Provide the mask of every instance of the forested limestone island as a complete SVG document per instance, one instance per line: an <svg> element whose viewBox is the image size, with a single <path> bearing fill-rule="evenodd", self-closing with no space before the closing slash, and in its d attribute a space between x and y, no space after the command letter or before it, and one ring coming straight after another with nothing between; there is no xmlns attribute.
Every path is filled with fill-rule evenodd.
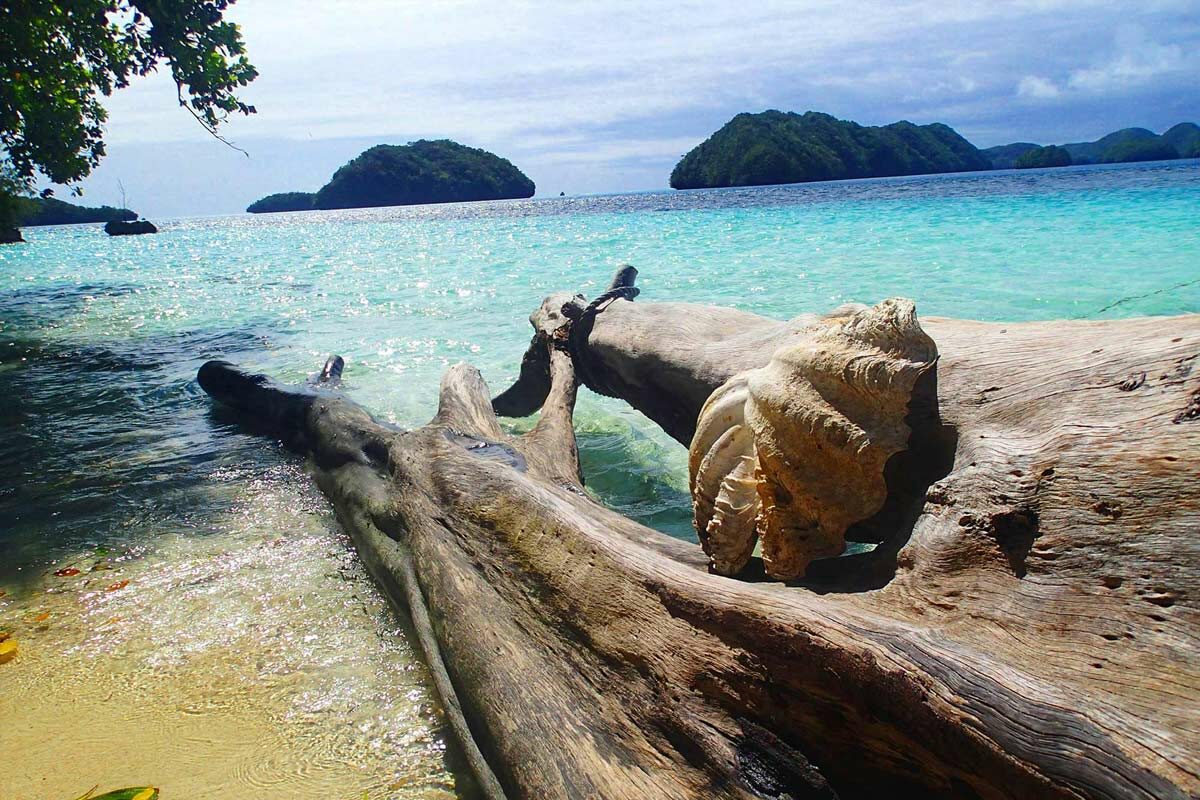
<svg viewBox="0 0 1200 800"><path fill-rule="evenodd" d="M329 182L313 195L311 204L303 208L336 209L526 198L535 194L535 184L509 161L485 150L470 147L448 140L421 140L401 146L378 145L367 150L337 170ZM305 193L270 195L247 208L249 212L303 210L299 208L278 207L285 202L300 203ZM276 198L290 198L286 202Z"/></svg>
<svg viewBox="0 0 1200 800"><path fill-rule="evenodd" d="M1042 146L1031 142L1017 142L1013 143L986 148L981 150L982 154L991 161L993 169L1014 169L1016 159L1031 151L1038 149Z"/></svg>
<svg viewBox="0 0 1200 800"><path fill-rule="evenodd" d="M1176 125L1164 132L1161 138L1175 149L1181 158L1200 158L1200 125L1190 122L1184 122Z"/></svg>
<svg viewBox="0 0 1200 800"><path fill-rule="evenodd" d="M1066 163L1031 163L1023 160L1028 154L1031 160L1042 160L1052 157L1047 154L1029 155L1035 151L1049 149L1034 143L1021 142L984 149L982 153L991 160L994 169L1063 166L1074 164L1124 163L1200 157L1200 126L1190 121L1175 125L1160 135L1144 128L1127 128L1116 131L1094 141L1069 143L1055 147L1069 154L1070 161ZM1055 153L1053 159L1062 160L1061 154Z"/></svg>
<svg viewBox="0 0 1200 800"><path fill-rule="evenodd" d="M20 227L66 224L71 224L136 220L139 215L135 212L127 209L108 206L90 207L76 205L53 198L15 197L17 223Z"/></svg>
<svg viewBox="0 0 1200 800"><path fill-rule="evenodd" d="M1013 167L1019 169L1059 167L1069 166L1073 163L1070 153L1063 147L1050 145L1043 147L1035 147L1025 152L1014 160Z"/></svg>
<svg viewBox="0 0 1200 800"><path fill-rule="evenodd" d="M91 207L80 206L52 198L26 197L0 191L0 243L15 243L24 241L20 231L22 227L137 220L138 214L128 209L120 209L109 206Z"/></svg>
<svg viewBox="0 0 1200 800"><path fill-rule="evenodd" d="M992 163L953 129L940 123L919 126L905 120L880 127L864 126L819 112L798 113L769 110L757 114L741 113L681 159L671 174L670 185L677 189L707 188L779 184L830 180L987 170Z"/></svg>
<svg viewBox="0 0 1200 800"><path fill-rule="evenodd" d="M264 213L302 211L314 209L315 193L307 192L283 192L269 195L249 205L245 210L250 213Z"/></svg>

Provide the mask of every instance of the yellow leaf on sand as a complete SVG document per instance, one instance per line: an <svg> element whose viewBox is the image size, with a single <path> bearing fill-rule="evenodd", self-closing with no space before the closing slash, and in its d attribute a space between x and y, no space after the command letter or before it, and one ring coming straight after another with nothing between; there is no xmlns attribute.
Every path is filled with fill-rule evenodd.
<svg viewBox="0 0 1200 800"><path fill-rule="evenodd" d="M134 796L131 800L155 800L158 795L158 790L152 787L148 787L141 792Z"/></svg>
<svg viewBox="0 0 1200 800"><path fill-rule="evenodd" d="M0 664L7 663L17 656L18 648L16 640L10 638L0 643Z"/></svg>

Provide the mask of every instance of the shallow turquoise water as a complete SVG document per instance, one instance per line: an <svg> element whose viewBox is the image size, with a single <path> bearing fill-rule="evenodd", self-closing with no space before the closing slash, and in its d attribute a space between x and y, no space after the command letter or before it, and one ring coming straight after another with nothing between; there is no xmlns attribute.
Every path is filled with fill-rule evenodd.
<svg viewBox="0 0 1200 800"><path fill-rule="evenodd" d="M552 290L598 293L619 263L640 268L641 303L669 299L732 305L779 318L898 295L915 298L919 314L1013 320L1200 312L1200 164L1191 162L925 177L783 187L162 221L160 235L110 239L97 227L27 228L28 245L0 248L0 454L0 587L14 596L46 586L48 570L100 548L146 558L172 537L221 537L233 506L261 535L337 535L327 510L287 454L216 419L193 377L204 359L221 356L288 380L302 380L333 351L346 357L345 389L375 413L402 426L417 426L432 416L440 373L461 359L478 366L495 391L512 379L529 336L528 313ZM577 419L588 486L604 501L651 525L690 538L684 451L632 410L584 391ZM279 499L301 492L311 526L278 517ZM384 611L376 609L358 632L395 631ZM412 720L382 708L380 725L411 726ZM386 695L387 684L364 680L364 696ZM360 572L346 578L355 592L371 592ZM231 500L230 482L251 490ZM375 662L361 665L364 674L384 669Z"/></svg>

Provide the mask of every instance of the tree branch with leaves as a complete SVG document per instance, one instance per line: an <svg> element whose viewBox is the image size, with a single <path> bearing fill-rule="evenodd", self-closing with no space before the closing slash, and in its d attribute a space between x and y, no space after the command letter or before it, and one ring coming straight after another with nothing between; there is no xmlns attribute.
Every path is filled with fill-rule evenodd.
<svg viewBox="0 0 1200 800"><path fill-rule="evenodd" d="M72 184L87 176L105 156L104 129L107 113L101 101L136 78L154 73L165 63L177 87L179 103L219 140L219 127L233 114L251 114L256 111L237 94L259 74L246 56L239 26L223 18L233 0L0 0L0 127L0 139L8 186L32 194L39 174L56 184Z"/></svg>

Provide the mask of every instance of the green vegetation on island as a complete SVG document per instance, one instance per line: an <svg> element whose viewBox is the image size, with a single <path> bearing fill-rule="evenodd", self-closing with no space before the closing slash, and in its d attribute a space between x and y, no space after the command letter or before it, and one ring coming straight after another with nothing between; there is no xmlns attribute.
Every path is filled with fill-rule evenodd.
<svg viewBox="0 0 1200 800"><path fill-rule="evenodd" d="M274 194L253 203L246 210L251 213L318 209L322 210L526 198L535 194L535 184L509 161L485 150L470 147L448 140L420 140L404 145L378 145L370 148L338 169L327 184L314 194L295 192Z"/></svg>
<svg viewBox="0 0 1200 800"><path fill-rule="evenodd" d="M794 113L771 110L756 114L741 113L681 159L671 174L670 185L677 189L780 184L828 180L987 170L992 164L975 147L949 127L940 123L918 126L905 120L880 127L863 126L818 112Z"/></svg>
<svg viewBox="0 0 1200 800"><path fill-rule="evenodd" d="M1069 151L1075 164L1113 163L1126 159L1119 158L1119 152L1131 148L1135 143L1156 141L1158 136L1148 129L1135 127L1119 130L1108 134L1092 142L1067 143L1062 146ZM1171 155L1163 155L1158 158L1178 158L1172 148Z"/></svg>
<svg viewBox="0 0 1200 800"><path fill-rule="evenodd" d="M1072 162L1071 154L1063 147L1050 145L1043 147L1035 147L1023 153L1013 163L1013 167L1017 169L1042 168L1070 166Z"/></svg>
<svg viewBox="0 0 1200 800"><path fill-rule="evenodd" d="M1018 142L1005 145L1001 145L982 149L981 153L990 160L993 169L1002 170L1015 168L1016 160L1031 151L1038 149L1040 145L1028 142Z"/></svg>
<svg viewBox="0 0 1200 800"><path fill-rule="evenodd" d="M1184 122L1176 125L1164 132L1161 137L1174 148L1181 158L1200 158L1200 125L1190 122Z"/></svg>
<svg viewBox="0 0 1200 800"><path fill-rule="evenodd" d="M1116 131L1090 142L1079 142L1043 147L1034 143L1022 142L988 148L981 152L991 160L994 169L1006 169L1036 166L1047 167L1081 164L1123 163L1200 157L1200 126L1190 122L1176 124L1161 135L1144 128L1127 128ZM1055 149L1053 158L1060 161L1064 158L1059 151L1065 151L1070 159L1064 163L1041 163L1052 157L1045 151Z"/></svg>
<svg viewBox="0 0 1200 800"><path fill-rule="evenodd" d="M316 193L306 192L283 192L269 195L249 205L245 210L250 213L262 213L285 212L313 210Z"/></svg>
<svg viewBox="0 0 1200 800"><path fill-rule="evenodd" d="M509 161L484 150L465 146L449 140L421 140L402 146L380 145L370 148L337 170L329 182L317 192L314 205L317 209L331 209L524 198L534 195L535 184Z"/></svg>
<svg viewBox="0 0 1200 800"><path fill-rule="evenodd" d="M1172 160L1180 158L1179 153L1167 142L1159 137L1147 140L1131 140L1119 142L1106 149L1099 159L1099 163L1122 163L1167 160Z"/></svg>
<svg viewBox="0 0 1200 800"><path fill-rule="evenodd" d="M89 207L72 204L50 197L28 197L16 192L6 192L0 189L0 244L24 241L18 229L24 227L120 221L130 221L138 219L137 213L128 209L109 206Z"/></svg>
<svg viewBox="0 0 1200 800"><path fill-rule="evenodd" d="M15 197L17 223L20 227L120 221L132 221L138 218L137 213L128 209L109 206L89 207L72 204L53 198Z"/></svg>

